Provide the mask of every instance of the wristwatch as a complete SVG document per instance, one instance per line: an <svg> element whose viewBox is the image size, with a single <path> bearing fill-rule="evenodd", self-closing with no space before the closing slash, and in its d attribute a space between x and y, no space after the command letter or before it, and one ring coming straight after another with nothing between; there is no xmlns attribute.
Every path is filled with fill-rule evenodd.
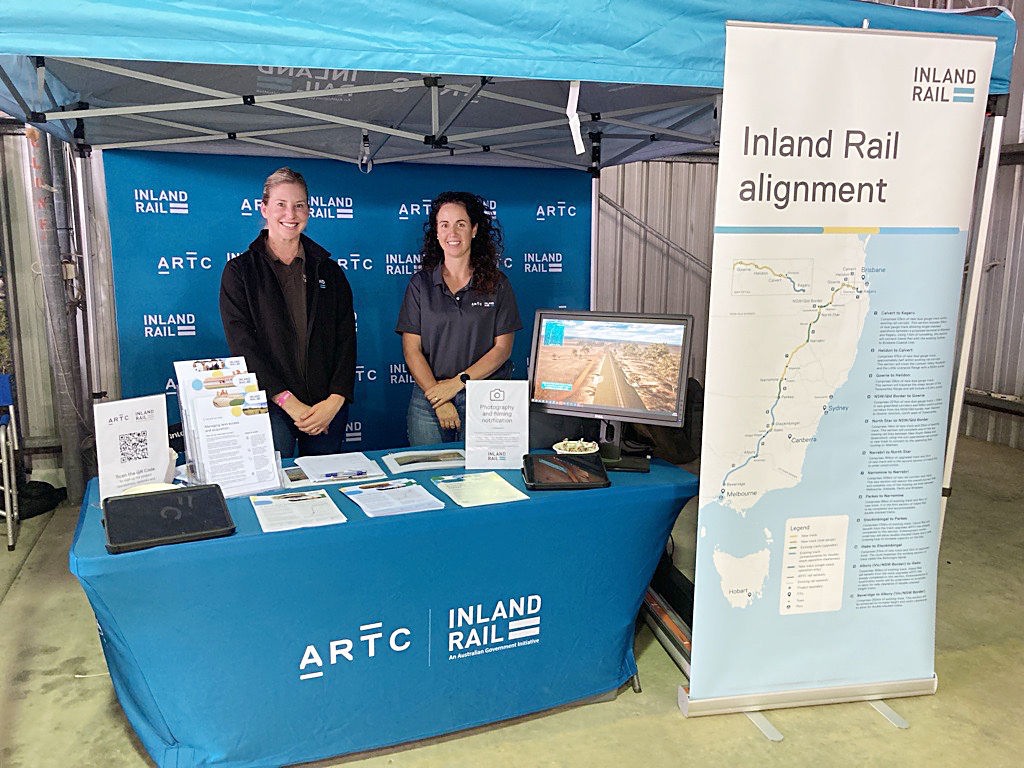
<svg viewBox="0 0 1024 768"><path fill-rule="evenodd" d="M471 379L470 375L466 372L462 372L459 376L459 380L465 385Z"/></svg>

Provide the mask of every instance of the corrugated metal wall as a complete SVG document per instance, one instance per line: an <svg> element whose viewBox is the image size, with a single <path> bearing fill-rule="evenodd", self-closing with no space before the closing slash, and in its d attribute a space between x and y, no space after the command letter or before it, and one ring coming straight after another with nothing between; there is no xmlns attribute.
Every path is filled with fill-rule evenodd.
<svg viewBox="0 0 1024 768"><path fill-rule="evenodd" d="M1024 201L1022 195L1024 168L1020 165L1005 165L998 172L990 233L982 268L981 289L967 384L969 388L1024 397L1024 246ZM960 429L971 436L1024 449L1024 419L973 407L966 407Z"/></svg>
<svg viewBox="0 0 1024 768"><path fill-rule="evenodd" d="M599 189L595 309L657 313L685 313L695 316L696 327L692 342L690 374L703 383L706 357L709 285L717 166L709 163L645 162L604 169L601 174ZM671 246L617 210L616 205L625 209L676 246Z"/></svg>

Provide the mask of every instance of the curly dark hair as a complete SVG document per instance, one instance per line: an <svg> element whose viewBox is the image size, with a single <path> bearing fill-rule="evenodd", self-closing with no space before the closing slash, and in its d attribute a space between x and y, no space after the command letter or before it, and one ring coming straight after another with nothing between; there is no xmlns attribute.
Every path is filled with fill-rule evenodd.
<svg viewBox="0 0 1024 768"><path fill-rule="evenodd" d="M423 254L421 268L424 272L432 270L445 259L438 239L437 226L437 213L444 204L453 203L462 205L469 215L471 226L477 226L477 232L471 243L470 264L473 271L473 283L475 288L486 294L495 294L500 273L498 265L502 248L503 236L499 225L488 213L482 198L472 193L453 191L448 191L439 195L431 202L430 215L424 225Z"/></svg>

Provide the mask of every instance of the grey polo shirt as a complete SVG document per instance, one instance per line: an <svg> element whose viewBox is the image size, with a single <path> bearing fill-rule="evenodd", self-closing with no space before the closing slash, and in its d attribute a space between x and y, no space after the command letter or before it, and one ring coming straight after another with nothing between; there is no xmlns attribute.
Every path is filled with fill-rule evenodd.
<svg viewBox="0 0 1024 768"><path fill-rule="evenodd" d="M477 361L493 347L495 337L522 329L515 297L507 277L500 272L496 292L492 296L475 289L473 279L454 296L443 280L442 264L429 271L419 271L410 279L399 315L395 332L419 334L422 350L436 380L452 378ZM512 368L508 362L490 378L507 378Z"/></svg>
<svg viewBox="0 0 1024 768"><path fill-rule="evenodd" d="M307 318L305 257L304 250L300 244L298 254L290 264L285 264L267 250L264 255L272 267L281 287L287 309L295 331L295 345L298 370L302 375L305 371L307 350Z"/></svg>

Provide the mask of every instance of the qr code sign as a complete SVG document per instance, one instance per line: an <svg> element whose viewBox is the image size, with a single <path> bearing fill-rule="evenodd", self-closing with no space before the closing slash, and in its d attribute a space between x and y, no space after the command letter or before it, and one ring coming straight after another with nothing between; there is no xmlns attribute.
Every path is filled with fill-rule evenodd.
<svg viewBox="0 0 1024 768"><path fill-rule="evenodd" d="M145 460L149 458L147 437L145 431L132 432L119 435L119 450L121 463L125 463L137 460Z"/></svg>

